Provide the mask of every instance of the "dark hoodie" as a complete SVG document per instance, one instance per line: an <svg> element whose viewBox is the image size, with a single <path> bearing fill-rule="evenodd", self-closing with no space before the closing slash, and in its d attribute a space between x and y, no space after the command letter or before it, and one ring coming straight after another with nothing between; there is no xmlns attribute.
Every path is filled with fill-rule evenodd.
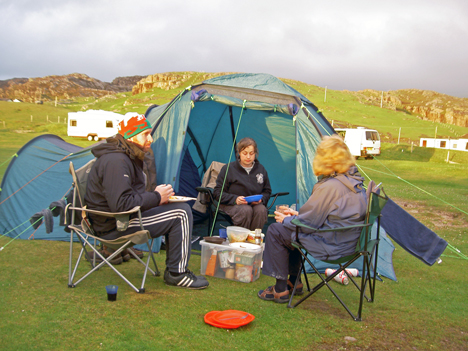
<svg viewBox="0 0 468 351"><path fill-rule="evenodd" d="M159 205L161 198L159 192L146 191L147 178L143 170L143 161L145 157L145 153L135 145L125 140L121 135L117 135L107 139L107 143L98 145L92 149L92 153L97 159L89 174L85 199L88 208L106 212L121 212L129 210L140 205L142 212ZM116 222L114 218L89 214L89 216L98 235L103 235L116 230Z"/></svg>
<svg viewBox="0 0 468 351"><path fill-rule="evenodd" d="M366 194L363 184L364 179L359 173L356 166L352 166L347 173L336 174L323 178L315 185L311 196L305 204L300 208L299 216L286 217L283 223L285 227L294 230L292 238L295 242L295 226L290 223L293 218L297 218L307 225L319 229L330 229L364 223L367 206ZM361 231L361 227L348 231L319 233L302 232L299 236L301 242L311 253L317 259L327 259L332 260L354 253Z"/></svg>
<svg viewBox="0 0 468 351"><path fill-rule="evenodd" d="M266 169L261 165L259 161L256 159L252 169L249 174L240 164L239 160L229 163L229 168L227 171L227 165L223 166L218 175L213 193L216 199L219 200L221 193L221 189L223 189L221 204L230 205L235 205L238 196L242 196L246 197L252 195L263 194L262 203L266 206L272 193L270 183ZM226 175L226 169L228 174Z"/></svg>

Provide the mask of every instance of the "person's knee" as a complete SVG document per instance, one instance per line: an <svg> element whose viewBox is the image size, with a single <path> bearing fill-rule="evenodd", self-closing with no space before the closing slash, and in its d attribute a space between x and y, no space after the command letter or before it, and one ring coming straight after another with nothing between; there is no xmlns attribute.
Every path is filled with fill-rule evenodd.
<svg viewBox="0 0 468 351"><path fill-rule="evenodd" d="M253 212L251 207L247 205L241 205L243 206L239 206L236 216L239 218L243 218L249 220L252 218Z"/></svg>
<svg viewBox="0 0 468 351"><path fill-rule="evenodd" d="M266 216L267 214L267 209L264 205L260 204L258 205L252 207L252 208L255 215L262 215Z"/></svg>
<svg viewBox="0 0 468 351"><path fill-rule="evenodd" d="M279 230L282 225L281 223L272 223L272 224L268 226L267 232L266 234L266 238L271 238L280 236L279 235Z"/></svg>

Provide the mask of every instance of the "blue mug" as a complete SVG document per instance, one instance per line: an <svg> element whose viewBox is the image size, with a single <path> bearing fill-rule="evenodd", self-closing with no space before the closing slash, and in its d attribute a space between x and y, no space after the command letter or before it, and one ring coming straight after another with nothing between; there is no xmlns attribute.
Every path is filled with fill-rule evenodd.
<svg viewBox="0 0 468 351"><path fill-rule="evenodd" d="M219 230L219 234L220 238L224 238L225 239L227 238L227 234L226 229L222 228L220 229Z"/></svg>

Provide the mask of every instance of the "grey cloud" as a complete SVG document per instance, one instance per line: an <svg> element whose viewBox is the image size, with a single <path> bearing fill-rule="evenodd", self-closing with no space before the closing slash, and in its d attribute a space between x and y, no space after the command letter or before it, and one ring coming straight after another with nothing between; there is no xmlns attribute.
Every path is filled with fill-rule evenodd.
<svg viewBox="0 0 468 351"><path fill-rule="evenodd" d="M42 0L0 2L0 79L19 77L32 77L79 72L108 82L118 76L151 74L160 72L188 70L213 72L226 71L262 72L335 89L358 90L368 88L387 90L411 88L427 89L458 96L468 97L466 61L468 61L468 3L464 0L450 0L442 2L433 0L395 1L390 2L337 0L324 2L263 0L251 1L176 1Z"/></svg>

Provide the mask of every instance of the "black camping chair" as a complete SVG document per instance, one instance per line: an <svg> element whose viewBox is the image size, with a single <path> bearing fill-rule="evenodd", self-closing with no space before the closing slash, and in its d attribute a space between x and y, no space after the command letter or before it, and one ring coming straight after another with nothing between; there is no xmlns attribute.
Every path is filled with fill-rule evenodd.
<svg viewBox="0 0 468 351"><path fill-rule="evenodd" d="M363 300L365 297L368 302L374 302L379 237L380 221L381 212L388 199L383 189L380 189L383 195L377 194L378 189L374 187L374 183L371 181L368 187L368 203L365 221L362 225L357 225L327 230L321 230L313 228L304 224L297 219L291 221L296 227L296 241L291 243L301 254L301 263L298 275L300 278L302 269L307 287L308 293L293 305L292 303L299 279L296 280L288 305L289 308L294 308L315 293L324 286L327 286L333 294L355 321L361 321ZM318 270L307 256L310 255L305 247L300 243L299 236L299 232L301 228L307 228L315 232L320 233L332 231L342 231L362 227L361 234L357 244L355 252L351 255L335 260L322 260L331 264L338 264L339 268L332 274L327 277ZM357 314L353 314L329 283L340 273L344 273L358 290L360 294L360 297ZM361 282L359 286L351 275L345 269L361 257L363 257L363 264L361 272ZM307 273L305 269L305 262L306 260L321 280L316 286L310 289ZM376 238L372 239L371 236L372 227L377 219L377 233ZM369 298L366 294L367 287L369 287Z"/></svg>
<svg viewBox="0 0 468 351"><path fill-rule="evenodd" d="M219 209L218 202L213 195L213 190L220 170L226 164L215 161L213 161L209 168L205 173L202 182L202 186L195 188L199 193L197 201L208 211L208 236L210 236L212 224L217 222L219 213L231 226L233 223L231 217L226 213ZM268 213L273 206L278 196L284 196L290 194L287 192L279 192L281 193L272 194L269 201L270 205L266 204Z"/></svg>
<svg viewBox="0 0 468 351"><path fill-rule="evenodd" d="M144 229L142 222L140 207L138 206L126 212L114 213L98 211L87 209L84 199L88 174L95 160L92 160L76 171L71 161L69 170L73 178L73 200L72 205L67 209L71 211L71 224L67 227L71 230L70 235L69 276L68 286L73 288L92 273L106 264L118 275L133 289L139 293L145 293L144 287L148 270L153 276L159 276L160 274L151 249L154 240L150 235L149 231ZM146 243L148 248L148 254L146 262L142 260L131 250L128 251L140 263L144 266L143 276L140 288L138 288L110 263L114 258L119 257L124 249L135 245ZM141 230L134 233L123 236L113 240L106 240L101 238L96 235L88 218L86 213L91 213L103 216L116 218L117 222L117 229L123 231L128 224L129 215L137 213L140 221ZM92 268L78 280L74 281L78 267L84 256L90 264ZM96 249L96 240L111 248L116 251L106 258ZM81 245L81 250L75 263L73 271L73 249L74 235L76 235ZM90 248L93 252L93 258L90 258L87 248ZM149 266L150 259L154 265L154 272ZM96 256L97 256L103 261L96 265ZM94 239L93 245L89 240Z"/></svg>

